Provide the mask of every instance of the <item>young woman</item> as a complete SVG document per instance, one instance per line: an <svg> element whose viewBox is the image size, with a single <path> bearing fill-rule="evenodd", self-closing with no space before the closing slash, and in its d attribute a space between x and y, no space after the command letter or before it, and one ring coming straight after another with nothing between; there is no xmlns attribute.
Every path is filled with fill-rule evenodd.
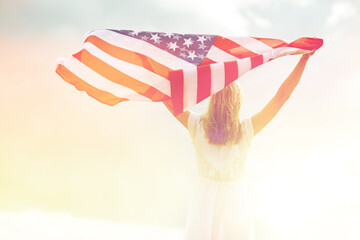
<svg viewBox="0 0 360 240"><path fill-rule="evenodd" d="M240 121L239 114L242 101L242 95L241 88L234 82L230 84L219 92L211 96L208 111L203 117L191 111L186 111L175 117L188 130L196 149L198 174L197 183L192 201L188 212L185 233L185 240L227 240L240 239L249 240L253 239L252 217L250 204L247 195L246 185L243 178L246 159L247 154L252 144L252 138L270 122L289 98L299 81L308 59L314 53L309 53L302 56L295 68L282 84L275 95L261 111L249 118Z"/></svg>

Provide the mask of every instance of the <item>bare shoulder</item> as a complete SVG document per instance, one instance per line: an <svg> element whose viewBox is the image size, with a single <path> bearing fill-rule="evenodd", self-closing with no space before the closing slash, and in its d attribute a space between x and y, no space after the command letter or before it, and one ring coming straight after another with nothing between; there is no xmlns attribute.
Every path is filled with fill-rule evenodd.
<svg viewBox="0 0 360 240"><path fill-rule="evenodd" d="M188 110L187 110L183 112L182 113L177 115L176 118L185 128L188 128L188 120L190 115L190 111Z"/></svg>
<svg viewBox="0 0 360 240"><path fill-rule="evenodd" d="M190 111L187 110L175 116L173 113L172 109L171 108L167 102L165 100L163 103L178 121L186 128L188 128L188 120L190 115Z"/></svg>

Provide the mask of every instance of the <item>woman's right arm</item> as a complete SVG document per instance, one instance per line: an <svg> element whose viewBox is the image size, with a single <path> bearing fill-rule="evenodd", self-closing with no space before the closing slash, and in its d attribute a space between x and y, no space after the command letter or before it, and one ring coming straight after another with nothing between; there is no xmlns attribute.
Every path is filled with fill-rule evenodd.
<svg viewBox="0 0 360 240"><path fill-rule="evenodd" d="M282 84L275 95L261 111L251 117L252 123L254 130L254 136L263 129L274 117L279 111L287 100L288 100L299 81L301 77L306 64L308 59L314 52L306 54L302 55L302 56L292 72L291 73Z"/></svg>

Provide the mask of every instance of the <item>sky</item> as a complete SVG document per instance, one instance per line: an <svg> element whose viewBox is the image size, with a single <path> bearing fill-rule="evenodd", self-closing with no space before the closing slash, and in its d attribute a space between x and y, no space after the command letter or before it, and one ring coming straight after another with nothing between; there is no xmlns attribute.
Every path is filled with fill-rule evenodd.
<svg viewBox="0 0 360 240"><path fill-rule="evenodd" d="M55 72L55 58L68 56L80 50L85 33L94 29L108 28L183 33L214 34L226 36L254 36L294 40L300 37L316 37L324 39L324 45L309 60L301 80L291 97L270 124L256 136L248 158L246 177L254 209L255 239L359 239L360 233L357 227L360 223L360 193L357 189L360 183L359 125L360 117L360 75L358 54L360 50L360 1L332 0L284 0L172 1L160 0L118 1L78 0L48 1L42 0L26 1L22 0L6 1L0 0L0 9L0 234L11 239L21 239L31 233L39 239L58 239L37 226L26 230L22 226L35 220L42 223L48 222L48 228L74 236L90 225L100 230L92 236L99 236L109 228L133 230L131 239L142 239L137 230L148 227L153 234L161 233L172 235L179 240L184 229L186 216L197 174L195 152L186 129L178 123L161 103L127 102L111 107L101 104L62 80ZM244 102L242 108L242 117L249 117L262 109L294 67L301 56L287 56L261 66L247 73L238 80L244 89ZM201 112L206 111L206 100L192 109ZM74 229L66 225L68 221L74 222Z"/></svg>

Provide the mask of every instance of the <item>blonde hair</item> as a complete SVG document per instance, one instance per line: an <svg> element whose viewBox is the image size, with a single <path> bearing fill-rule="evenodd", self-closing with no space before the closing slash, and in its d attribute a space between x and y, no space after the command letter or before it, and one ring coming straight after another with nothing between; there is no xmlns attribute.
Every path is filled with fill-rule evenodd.
<svg viewBox="0 0 360 240"><path fill-rule="evenodd" d="M243 97L243 92L241 87L237 83L233 82L222 90L211 96L209 105L207 113L202 116L201 119L203 122L205 133L208 139L209 143L214 144L224 145L229 143L231 144L235 144L239 143L241 136L241 129L240 118L239 114L242 101Z"/></svg>

